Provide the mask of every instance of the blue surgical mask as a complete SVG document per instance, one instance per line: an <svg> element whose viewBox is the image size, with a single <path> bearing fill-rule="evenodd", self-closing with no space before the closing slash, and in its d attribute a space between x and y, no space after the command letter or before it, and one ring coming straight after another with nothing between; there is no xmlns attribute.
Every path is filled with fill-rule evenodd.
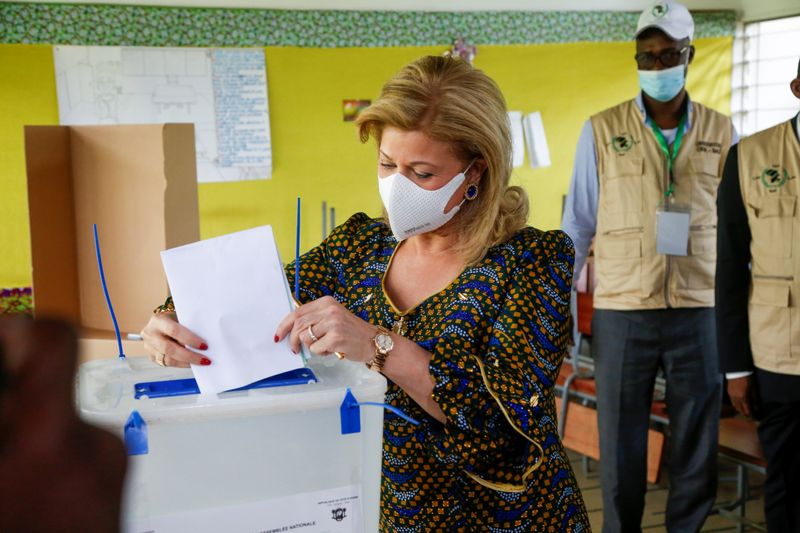
<svg viewBox="0 0 800 533"><path fill-rule="evenodd" d="M651 97L661 102L665 102L671 100L678 94L685 84L685 80L686 66L682 64L671 68L660 70L638 70L639 83L642 91Z"/></svg>

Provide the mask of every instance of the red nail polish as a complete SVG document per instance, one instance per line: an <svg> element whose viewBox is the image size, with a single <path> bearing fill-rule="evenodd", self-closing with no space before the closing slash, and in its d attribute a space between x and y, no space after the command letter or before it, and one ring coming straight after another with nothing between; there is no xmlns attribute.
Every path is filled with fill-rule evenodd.
<svg viewBox="0 0 800 533"><path fill-rule="evenodd" d="M206 358L202 358L200 362L201 365L204 366L208 366L212 363L210 359Z"/></svg>
<svg viewBox="0 0 800 533"><path fill-rule="evenodd" d="M276 344L279 340L279 338L276 334L274 337L274 342L276 342Z"/></svg>
<svg viewBox="0 0 800 533"><path fill-rule="evenodd" d="M204 342L200 344L198 348L201 350L206 350L208 349L208 345Z"/></svg>

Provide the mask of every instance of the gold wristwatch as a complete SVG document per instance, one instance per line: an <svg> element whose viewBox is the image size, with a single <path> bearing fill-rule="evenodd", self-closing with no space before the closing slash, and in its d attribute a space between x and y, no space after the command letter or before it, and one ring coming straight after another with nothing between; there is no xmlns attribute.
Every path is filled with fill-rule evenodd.
<svg viewBox="0 0 800 533"><path fill-rule="evenodd" d="M375 345L376 351L374 358L366 364L369 369L376 372L381 372L387 358L394 346L394 341L390 335L390 331L385 328L379 326L376 334L372 339Z"/></svg>

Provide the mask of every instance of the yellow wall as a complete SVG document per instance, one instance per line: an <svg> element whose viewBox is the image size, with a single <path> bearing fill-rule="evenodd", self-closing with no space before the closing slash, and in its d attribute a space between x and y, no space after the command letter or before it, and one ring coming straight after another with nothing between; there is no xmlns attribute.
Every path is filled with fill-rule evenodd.
<svg viewBox="0 0 800 533"><path fill-rule="evenodd" d="M357 211L379 214L374 144L360 145L353 125L342 121L341 100L353 98L376 98L382 83L403 65L421 55L441 53L442 47L312 49L308 48L272 47L266 49L274 169L272 180L200 185L201 236L205 238L263 224L273 224L284 260L292 259L294 242L294 207L297 194L303 198L302 250L317 244L321 235L321 201L336 207L338 224ZM589 115L635 95L637 86L632 42L480 47L474 64L496 79L506 96L510 109L527 112L541 110L553 163L549 168L533 170L527 166L514 170L514 182L526 188L531 196L531 223L545 229L559 226L562 198L569 184L576 141L581 127ZM51 46L0 45L0 216L0 287L27 286L31 280L22 125L58 123ZM732 38L698 39L696 60L690 70L688 85L692 97L725 113L729 112Z"/></svg>
<svg viewBox="0 0 800 533"><path fill-rule="evenodd" d="M23 126L31 124L58 124L58 116L52 48L48 46L0 45L0 287L29 286L31 282L29 234L23 134Z"/></svg>

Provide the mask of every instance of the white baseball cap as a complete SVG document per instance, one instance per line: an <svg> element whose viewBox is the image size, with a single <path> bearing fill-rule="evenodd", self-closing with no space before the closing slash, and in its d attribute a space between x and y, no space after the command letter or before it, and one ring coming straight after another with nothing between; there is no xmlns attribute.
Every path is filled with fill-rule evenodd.
<svg viewBox="0 0 800 533"><path fill-rule="evenodd" d="M636 31L636 38L645 30L651 28L657 28L661 30L674 40L679 41L687 38L691 41L694 35L694 24L693 19L688 9L682 4L669 0L663 0L653 4L643 11L639 18Z"/></svg>

